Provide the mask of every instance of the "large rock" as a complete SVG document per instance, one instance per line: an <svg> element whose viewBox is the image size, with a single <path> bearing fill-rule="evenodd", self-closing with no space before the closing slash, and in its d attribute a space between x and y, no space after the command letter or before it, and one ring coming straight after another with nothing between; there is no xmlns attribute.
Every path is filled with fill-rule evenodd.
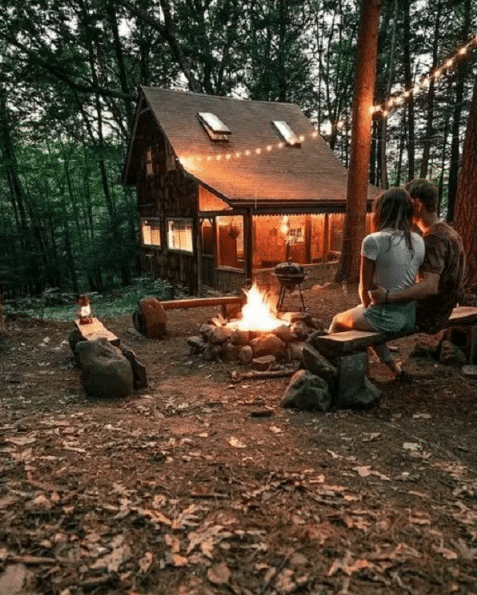
<svg viewBox="0 0 477 595"><path fill-rule="evenodd" d="M259 336L252 340L250 344L252 348L254 358L266 355L272 355L279 359L284 356L286 347L285 343L274 334L272 333L266 333Z"/></svg>
<svg viewBox="0 0 477 595"><path fill-rule="evenodd" d="M167 319L166 312L158 299L154 297L146 297L139 300L139 314L133 317L133 321L137 330L141 332L141 329L148 338L163 338L167 333L166 327Z"/></svg>
<svg viewBox="0 0 477 595"><path fill-rule="evenodd" d="M106 338L101 338L95 341L82 341L77 344L75 350L75 355L81 368L81 379L87 393L95 397L122 398L132 394L134 389L134 374L130 363L117 347L112 346Z"/></svg>
<svg viewBox="0 0 477 595"><path fill-rule="evenodd" d="M246 330L234 329L230 337L230 340L232 344L237 345L248 345L250 341L250 332Z"/></svg>
<svg viewBox="0 0 477 595"><path fill-rule="evenodd" d="M326 381L306 370L298 370L292 377L282 399L282 407L296 408L309 411L325 411L329 410L332 404L332 397L328 388Z"/></svg>
<svg viewBox="0 0 477 595"><path fill-rule="evenodd" d="M239 354L241 347L240 345L235 345L228 341L222 345L222 356L225 361L237 361L239 358Z"/></svg>
<svg viewBox="0 0 477 595"><path fill-rule="evenodd" d="M279 338L286 343L290 343L297 340L298 338L297 334L291 329L290 325L282 324L278 328L274 329L273 333Z"/></svg>
<svg viewBox="0 0 477 595"><path fill-rule="evenodd" d="M381 395L381 391L370 382L366 375L368 365L367 352L364 351L336 358L337 373L336 384L336 403L339 408L369 408L376 404Z"/></svg>
<svg viewBox="0 0 477 595"><path fill-rule="evenodd" d="M253 351L251 346L249 345L245 345L241 347L240 347L238 355L239 360L242 365L246 365L250 364L253 358Z"/></svg>
<svg viewBox="0 0 477 595"><path fill-rule="evenodd" d="M297 321L291 324L291 330L296 336L299 340L305 340L314 332L316 332L303 321Z"/></svg>
<svg viewBox="0 0 477 595"><path fill-rule="evenodd" d="M329 384L334 386L337 375L337 368L330 361L311 345L305 342L302 352L302 360L305 368L314 374L321 377Z"/></svg>
<svg viewBox="0 0 477 595"><path fill-rule="evenodd" d="M461 366L467 363L467 358L464 352L457 346L448 340L443 340L440 347L439 361L443 364L453 366Z"/></svg>
<svg viewBox="0 0 477 595"><path fill-rule="evenodd" d="M252 359L252 366L255 370L262 371L266 371L271 369L275 366L277 362L275 356L271 355L265 355L267 356L262 356Z"/></svg>
<svg viewBox="0 0 477 595"><path fill-rule="evenodd" d="M354 391L349 391L341 398L340 405L341 408L363 409L368 409L374 407L381 397L381 391L365 376L362 386Z"/></svg>

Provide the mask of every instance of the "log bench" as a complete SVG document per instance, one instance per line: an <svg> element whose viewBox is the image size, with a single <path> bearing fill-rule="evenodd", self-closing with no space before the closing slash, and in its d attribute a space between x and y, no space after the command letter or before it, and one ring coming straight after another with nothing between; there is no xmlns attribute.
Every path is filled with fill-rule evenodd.
<svg viewBox="0 0 477 595"><path fill-rule="evenodd" d="M227 307L230 305L239 305L242 307L245 302L245 296L217 296L219 297L203 298L195 298L174 300L164 301L160 301L161 306L166 310L175 309L182 309L206 307L221 306L222 317L227 318Z"/></svg>
<svg viewBox="0 0 477 595"><path fill-rule="evenodd" d="M149 338L163 338L167 333L167 319L166 310L181 309L200 308L220 306L223 318L227 318L227 308L230 306L238 306L241 308L245 302L245 296L218 296L209 298L192 298L166 301L162 301L155 297L145 297L139 300L138 305L138 311L133 313L133 323L137 331Z"/></svg>
<svg viewBox="0 0 477 595"><path fill-rule="evenodd" d="M105 327L97 318L93 317L91 322L87 323L81 323L79 318L75 320L75 326L81 340L92 341L102 338L106 338L113 346L120 346L120 339Z"/></svg>
<svg viewBox="0 0 477 595"><path fill-rule="evenodd" d="M336 333L320 336L314 339L315 346L324 356L333 360L337 368L337 382L338 406L346 404L351 394L356 392L356 388L364 385L368 366L367 357L367 348L382 343L420 333L416 330L389 335L381 332L353 330L340 333ZM451 340L454 334L460 334L464 338L467 363L473 364L477 354L477 308L464 306L454 308L453 312L444 329L444 338Z"/></svg>
<svg viewBox="0 0 477 595"><path fill-rule="evenodd" d="M138 358L133 350L121 343L120 338L107 329L97 318L92 317L91 322L87 323L81 323L78 317L75 321L75 333L78 337L70 338L70 344L74 352L77 341L94 341L101 338L107 339L111 345L119 348L126 359L130 362L134 378L134 387L137 389L146 388L148 383L147 380L146 368Z"/></svg>

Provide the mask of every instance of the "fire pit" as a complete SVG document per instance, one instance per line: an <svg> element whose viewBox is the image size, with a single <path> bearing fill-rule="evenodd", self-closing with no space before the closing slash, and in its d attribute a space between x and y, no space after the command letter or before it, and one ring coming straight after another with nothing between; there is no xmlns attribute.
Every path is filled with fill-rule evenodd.
<svg viewBox="0 0 477 595"><path fill-rule="evenodd" d="M278 313L271 296L254 285L249 290L245 290L246 301L238 317L228 320L220 316L213 318L199 328L199 334L188 338L188 343L193 354L199 354L206 360L238 361L243 365L251 364L255 370L274 370L283 366L294 366L300 361L304 343L311 334L322 327L321 321L315 320L307 311Z"/></svg>
<svg viewBox="0 0 477 595"><path fill-rule="evenodd" d="M287 291L292 292L297 286L302 304L302 311L306 310L305 304L301 290L301 284L306 277L306 273L303 267L290 259L288 262L278 264L275 268L274 276L278 279L280 286L278 301L276 307L278 312L282 311L283 304L285 297Z"/></svg>

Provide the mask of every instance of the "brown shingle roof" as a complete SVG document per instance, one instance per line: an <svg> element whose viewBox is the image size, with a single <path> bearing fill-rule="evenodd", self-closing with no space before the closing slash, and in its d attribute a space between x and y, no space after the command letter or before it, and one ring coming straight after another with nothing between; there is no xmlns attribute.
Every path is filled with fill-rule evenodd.
<svg viewBox="0 0 477 595"><path fill-rule="evenodd" d="M326 203L346 203L347 171L320 135L312 139L314 128L296 104L254 101L145 87L141 90L149 107L185 170L200 182L234 206L255 205L271 205L284 202L298 206L303 203L317 207ZM214 113L232 131L228 142L212 142L196 116L198 111ZM300 148L290 147L276 148L280 140L271 124L271 120L285 120L297 136L304 135L305 139ZM259 155L254 152L256 148L263 149ZM247 150L253 153L249 156L242 155ZM240 158L233 157L238 152L243 153ZM265 149L270 145L274 148L269 151ZM374 193L370 187L370 199ZM230 159L226 159L227 154L233 155Z"/></svg>

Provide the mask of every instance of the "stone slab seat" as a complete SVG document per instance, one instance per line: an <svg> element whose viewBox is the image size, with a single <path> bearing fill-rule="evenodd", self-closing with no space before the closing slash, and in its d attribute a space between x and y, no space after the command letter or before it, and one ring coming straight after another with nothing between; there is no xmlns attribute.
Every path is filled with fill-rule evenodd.
<svg viewBox="0 0 477 595"><path fill-rule="evenodd" d="M406 332L394 334L388 334L380 332L352 330L339 333L334 333L315 338L315 343L320 352L328 357L339 357L366 350L369 347L377 344L394 340L419 333L418 329ZM453 312L445 328L457 326L477 325L477 307L472 307L462 306L454 308Z"/></svg>
<svg viewBox="0 0 477 595"><path fill-rule="evenodd" d="M390 341L418 333L417 330L390 335L385 333L353 330L344 332L318 336L314 340L314 346L325 357L330 358L336 368L336 395L335 404L340 408L352 406L373 404L379 397L380 390L372 385L367 377L367 348L376 344ZM477 307L455 307L445 329L460 328L477 329Z"/></svg>

